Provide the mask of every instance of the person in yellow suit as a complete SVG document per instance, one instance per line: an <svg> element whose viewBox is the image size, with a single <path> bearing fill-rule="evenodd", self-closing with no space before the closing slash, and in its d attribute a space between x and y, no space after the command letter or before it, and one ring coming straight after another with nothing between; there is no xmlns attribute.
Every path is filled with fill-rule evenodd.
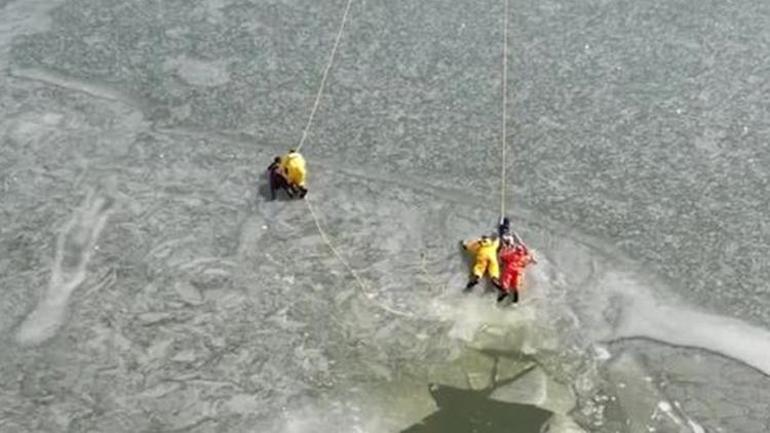
<svg viewBox="0 0 770 433"><path fill-rule="evenodd" d="M466 242L460 241L462 248L474 254L475 259L470 278L465 288L465 292L471 290L485 274L489 275L491 282L497 287L499 287L500 270L497 256L497 252L499 245L499 239L484 235L480 238L472 241Z"/></svg>
<svg viewBox="0 0 770 433"><path fill-rule="evenodd" d="M288 154L281 157L280 167L285 175L290 188L296 193L298 193L299 198L304 198L308 191L306 185L306 179L307 175L306 162L304 158L300 153L293 149L291 149Z"/></svg>

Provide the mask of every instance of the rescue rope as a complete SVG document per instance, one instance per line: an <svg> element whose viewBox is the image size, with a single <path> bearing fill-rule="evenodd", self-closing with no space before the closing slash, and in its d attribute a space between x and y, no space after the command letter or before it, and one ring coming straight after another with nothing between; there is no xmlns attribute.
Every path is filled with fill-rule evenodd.
<svg viewBox="0 0 770 433"><path fill-rule="evenodd" d="M307 137L315 115L320 104L326 81L334 60L343 32L352 2L352 0L348 0L345 8L338 32L336 36L334 44L326 66L322 76L321 82L310 114L299 143L295 150L299 151L302 147Z"/></svg>
<svg viewBox="0 0 770 433"><path fill-rule="evenodd" d="M505 217L505 194L506 172L506 141L507 99L507 69L508 47L508 28L509 0L504 0L504 26L502 66L502 110L501 133L501 169L500 192L500 218Z"/></svg>
<svg viewBox="0 0 770 433"><path fill-rule="evenodd" d="M354 278L359 288L367 300L379 308L394 315L413 318L414 315L394 309L375 300L376 294L369 292L363 280L355 270L336 248L323 228L311 202L307 197L304 201L308 209L316 227L324 242L346 269ZM325 85L339 47L352 3L353 0L348 0L346 4L337 34L327 63L325 67L316 97L299 143L296 148L298 152L303 146L307 138L325 89Z"/></svg>
<svg viewBox="0 0 770 433"><path fill-rule="evenodd" d="M317 228L324 242L352 276L353 276L357 284L366 298L376 306L392 314L405 317L414 317L412 314L396 310L375 300L376 294L369 292L363 280L358 273L348 262L337 249L330 240L325 231L320 224L320 220L311 204L310 200L306 197L304 200L309 210Z"/></svg>
<svg viewBox="0 0 770 433"><path fill-rule="evenodd" d="M506 131L507 105L507 68L508 46L508 20L509 0L504 0L504 36L502 65L502 110L501 133L501 180L500 207L501 219L505 214L505 205ZM336 248L321 225L320 220L309 199L305 198L305 203L310 213L316 227L324 242L346 269L354 278L358 286L366 298L376 306L394 315L413 318L414 315L394 309L375 300L376 294L369 292L361 277ZM306 140L325 89L325 85L339 47L351 6L353 0L348 0L340 24L327 64L324 70L317 94L299 143L296 148L298 152L303 146Z"/></svg>

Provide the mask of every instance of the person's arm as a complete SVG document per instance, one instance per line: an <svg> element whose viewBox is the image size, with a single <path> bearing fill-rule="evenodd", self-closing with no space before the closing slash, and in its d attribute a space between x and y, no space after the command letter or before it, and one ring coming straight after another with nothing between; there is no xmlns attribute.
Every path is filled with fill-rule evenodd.
<svg viewBox="0 0 770 433"><path fill-rule="evenodd" d="M475 254L478 250L479 246L479 241L477 238L476 240L465 242L461 242L464 249L471 252Z"/></svg>
<svg viewBox="0 0 770 433"><path fill-rule="evenodd" d="M535 255L535 251L534 250L530 250L528 251L529 261L533 264L537 264L538 262Z"/></svg>

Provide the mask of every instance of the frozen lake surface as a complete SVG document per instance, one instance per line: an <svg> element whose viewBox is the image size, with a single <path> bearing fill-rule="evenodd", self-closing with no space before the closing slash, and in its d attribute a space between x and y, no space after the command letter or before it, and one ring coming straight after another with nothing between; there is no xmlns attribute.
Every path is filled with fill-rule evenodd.
<svg viewBox="0 0 770 433"><path fill-rule="evenodd" d="M303 151L311 166L309 203L331 242L354 270L356 278L330 250L305 202L265 201L263 167L300 140L346 1L240 1L0 0L0 340L0 432L428 432L435 428L500 432L517 420L536 430L546 417L554 432L705 432L754 433L770 430L770 41L770 4L759 0L724 2L584 1L510 1L508 206L516 228L541 255L520 307L495 308L492 295L461 294L468 266L456 242L491 230L498 215L502 1L354 1L321 106Z"/></svg>

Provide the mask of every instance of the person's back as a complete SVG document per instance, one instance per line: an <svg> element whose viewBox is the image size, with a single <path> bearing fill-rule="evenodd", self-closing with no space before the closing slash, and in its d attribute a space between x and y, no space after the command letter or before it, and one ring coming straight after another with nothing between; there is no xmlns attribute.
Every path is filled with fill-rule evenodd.
<svg viewBox="0 0 770 433"><path fill-rule="evenodd" d="M304 197L307 193L306 180L307 173L306 164L304 157L293 149L289 153L281 158L281 165L291 188L298 192L300 198Z"/></svg>
<svg viewBox="0 0 770 433"><path fill-rule="evenodd" d="M500 261L504 268L508 269L509 268L513 270L522 270L531 262L531 257L527 248L521 245L509 247L503 247L500 251Z"/></svg>
<svg viewBox="0 0 770 433"><path fill-rule="evenodd" d="M291 152L282 158L282 165L286 173L288 179L291 184L298 186L304 186L306 173L306 163L304 158L298 152Z"/></svg>
<svg viewBox="0 0 770 433"><path fill-rule="evenodd" d="M488 274L493 283L497 286L497 281L499 277L499 267L497 257L497 251L499 244L499 240L484 236L480 237L482 238L466 243L460 242L463 248L474 254L475 258L470 280L466 286L467 291L477 284L479 280L485 273Z"/></svg>
<svg viewBox="0 0 770 433"><path fill-rule="evenodd" d="M502 268L500 282L501 293L498 297L498 302L500 302L510 294L514 303L518 302L519 294L524 277L524 272L527 265L534 262L534 258L525 245L506 243L499 252L500 262Z"/></svg>
<svg viewBox="0 0 770 433"><path fill-rule="evenodd" d="M499 244L499 239L483 238L479 241L476 253L479 258L487 260L492 260L497 261L497 251Z"/></svg>

